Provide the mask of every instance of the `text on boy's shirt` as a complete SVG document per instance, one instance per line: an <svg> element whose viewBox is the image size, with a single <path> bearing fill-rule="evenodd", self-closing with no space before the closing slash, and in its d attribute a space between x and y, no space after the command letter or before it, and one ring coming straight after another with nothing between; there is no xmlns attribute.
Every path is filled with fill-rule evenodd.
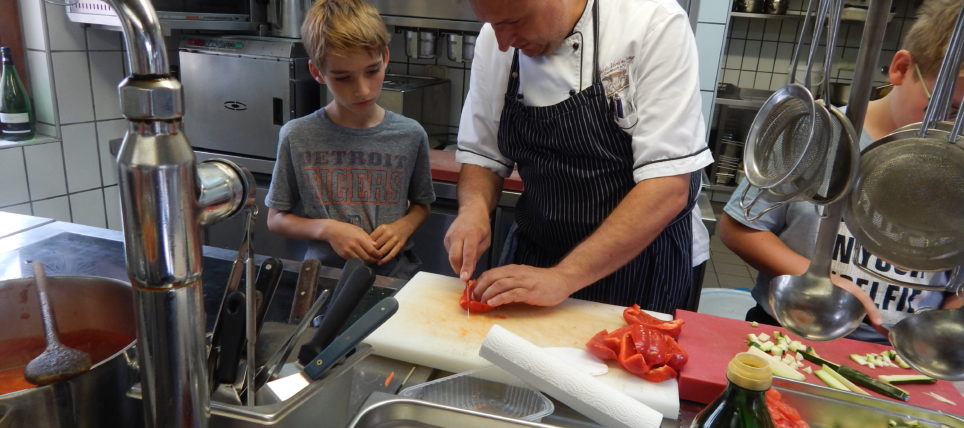
<svg viewBox="0 0 964 428"><path fill-rule="evenodd" d="M302 173L305 179L312 183L311 187L314 191L314 200L308 203L336 205L366 204L370 205L393 204L400 203L407 195L402 192L405 174L404 166L407 156L380 152L350 150L332 150L330 151L307 151L300 153L303 160Z"/></svg>

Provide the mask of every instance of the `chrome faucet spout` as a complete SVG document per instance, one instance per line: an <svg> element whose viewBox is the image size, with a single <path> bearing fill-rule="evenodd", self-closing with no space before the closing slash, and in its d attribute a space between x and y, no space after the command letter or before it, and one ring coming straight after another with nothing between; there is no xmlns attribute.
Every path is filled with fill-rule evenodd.
<svg viewBox="0 0 964 428"><path fill-rule="evenodd" d="M254 183L250 173L228 162L215 162L198 167L193 151L182 130L183 103L180 83L170 75L163 35L151 0L107 0L115 10L121 23L130 61L131 74L119 86L122 112L129 123L117 160L128 275L135 290L134 303L137 318L138 354L146 428L207 427L210 402L205 354L205 321L201 281L202 266L200 225L216 222L239 211L241 206L253 203Z"/></svg>

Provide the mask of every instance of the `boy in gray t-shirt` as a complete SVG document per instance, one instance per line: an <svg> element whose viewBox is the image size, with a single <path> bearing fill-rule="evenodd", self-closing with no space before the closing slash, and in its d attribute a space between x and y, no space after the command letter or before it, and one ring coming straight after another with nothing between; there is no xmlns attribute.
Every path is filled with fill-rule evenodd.
<svg viewBox="0 0 964 428"><path fill-rule="evenodd" d="M410 236L429 215L429 206L434 200L426 133L416 121L385 110L376 104L388 62L388 32L374 8L360 0L318 0L310 9L302 28L302 37L310 57L309 71L319 82L326 85L335 100L313 114L290 121L281 130L277 159L266 204L269 208L267 223L273 233L310 241L305 258L318 258L326 265L341 267L346 259L358 257L374 267L377 274L408 278L418 269L419 261L411 251Z"/></svg>

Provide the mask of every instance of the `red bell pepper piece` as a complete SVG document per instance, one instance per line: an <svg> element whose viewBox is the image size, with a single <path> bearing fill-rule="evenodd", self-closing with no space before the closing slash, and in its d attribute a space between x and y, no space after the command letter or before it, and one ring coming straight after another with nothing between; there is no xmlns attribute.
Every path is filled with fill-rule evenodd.
<svg viewBox="0 0 964 428"><path fill-rule="evenodd" d="M620 350L617 361L619 365L631 373L641 377L651 368L647 365L643 356L637 352L635 344L630 333L626 333L623 337L621 343Z"/></svg>
<svg viewBox="0 0 964 428"><path fill-rule="evenodd" d="M459 300L459 305L465 310L467 310L471 313L485 313L496 308L483 302L472 300L472 290L477 280L469 280Z"/></svg>
<svg viewBox="0 0 964 428"><path fill-rule="evenodd" d="M641 375L642 378L648 381L653 382L660 382L677 377L677 371L668 365L664 365L657 368L652 369Z"/></svg>
<svg viewBox="0 0 964 428"><path fill-rule="evenodd" d="M626 308L623 313L624 320L629 324L640 324L663 331L675 339L679 336L683 325L685 321L680 319L669 321L664 321L650 315L641 309L637 303L630 307Z"/></svg>
<svg viewBox="0 0 964 428"><path fill-rule="evenodd" d="M616 352L618 348L613 349L604 341L608 333L606 330L602 330L592 337L586 344L588 350L591 354L604 361L612 360L616 360L617 358Z"/></svg>

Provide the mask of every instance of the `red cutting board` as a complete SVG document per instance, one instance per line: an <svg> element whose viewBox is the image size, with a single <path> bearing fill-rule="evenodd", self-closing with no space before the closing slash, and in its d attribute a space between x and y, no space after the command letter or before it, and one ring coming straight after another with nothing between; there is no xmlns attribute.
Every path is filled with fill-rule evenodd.
<svg viewBox="0 0 964 428"><path fill-rule="evenodd" d="M915 370L887 367L871 369L857 364L848 357L852 353L864 354L871 352L878 353L891 347L843 338L824 342L804 340L780 327L775 327L762 324L758 327L752 327L749 322L682 310L677 310L675 316L686 321L678 341L690 357L679 377L679 398L707 404L722 392L727 382L725 376L727 364L734 355L747 350L746 339L749 333L773 335L773 331L777 330L813 347L822 358L835 363L848 365L874 377L883 374L917 374ZM964 414L964 399L951 382L939 381L934 384L915 384L899 385L911 395L908 404L958 415ZM956 406L944 403L924 393L929 391L936 393L956 403ZM814 375L802 372L807 377L806 381L821 386L826 385ZM887 398L870 390L872 396ZM819 368L811 363L804 362L814 369Z"/></svg>

